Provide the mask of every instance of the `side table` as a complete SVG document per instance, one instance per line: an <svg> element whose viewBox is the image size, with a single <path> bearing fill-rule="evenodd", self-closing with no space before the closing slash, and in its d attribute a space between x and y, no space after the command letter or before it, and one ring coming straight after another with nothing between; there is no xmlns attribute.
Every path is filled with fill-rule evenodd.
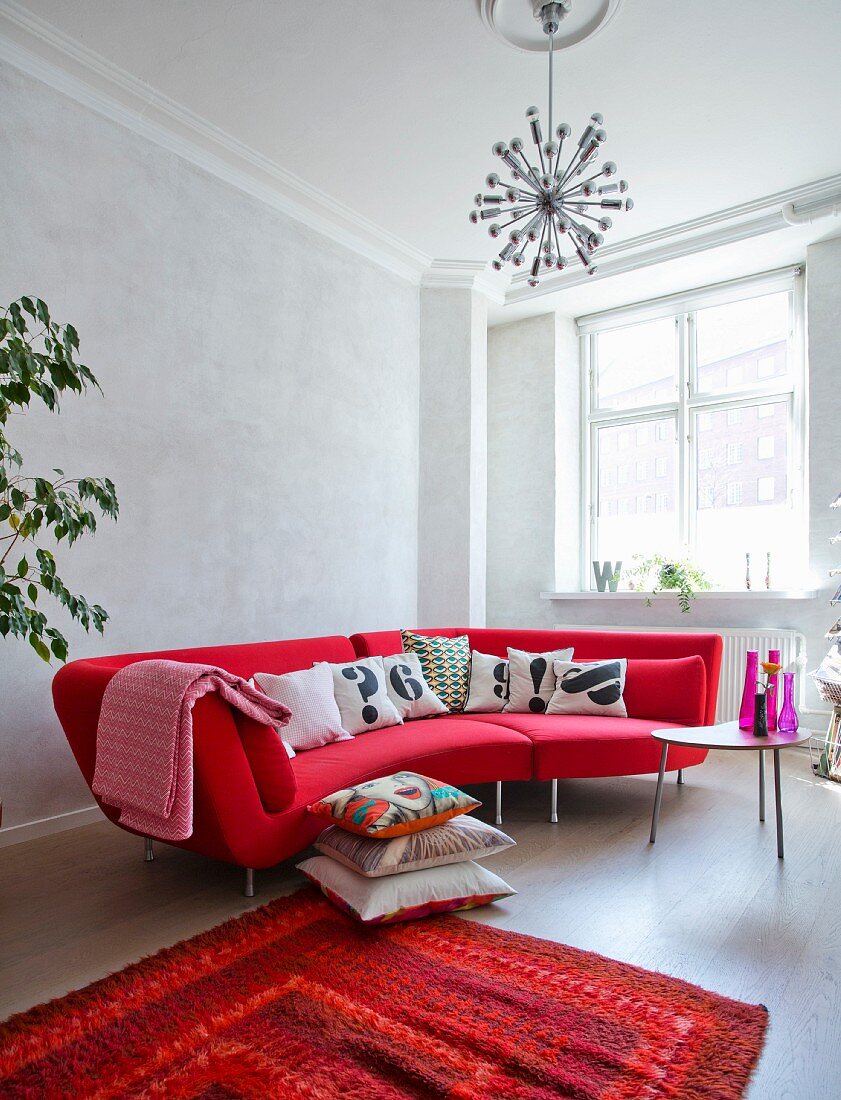
<svg viewBox="0 0 841 1100"><path fill-rule="evenodd" d="M777 858L784 859L783 822L781 792L780 750L809 741L810 733L801 731L790 733L775 731L762 738L755 737L750 730L740 730L737 720L719 725L703 727L664 729L653 731L652 736L662 743L659 772L650 835L650 844L656 840L669 745L700 748L754 751L759 753L759 821L765 821L765 750L773 750L777 846Z"/></svg>

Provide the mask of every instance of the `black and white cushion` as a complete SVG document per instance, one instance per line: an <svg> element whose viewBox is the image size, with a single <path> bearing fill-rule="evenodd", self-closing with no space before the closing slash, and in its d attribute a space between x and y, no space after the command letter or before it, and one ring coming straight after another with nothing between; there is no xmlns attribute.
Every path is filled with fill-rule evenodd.
<svg viewBox="0 0 841 1100"><path fill-rule="evenodd" d="M627 717L627 711L623 696L628 660L622 658L613 660L589 662L554 661L556 688L547 709L548 714L570 714Z"/></svg>
<svg viewBox="0 0 841 1100"><path fill-rule="evenodd" d="M447 713L447 708L431 688L424 677L418 655L414 653L401 653L383 658L386 681L387 694L400 716L405 720Z"/></svg>
<svg viewBox="0 0 841 1100"><path fill-rule="evenodd" d="M503 658L478 652L472 650L468 699L464 711L475 713L493 713L502 711L508 699L509 675L509 661Z"/></svg>
<svg viewBox="0 0 841 1100"><path fill-rule="evenodd" d="M403 719L389 697L386 687L386 675L382 656L362 658L352 662L329 665L333 678L333 689L335 700L341 715L342 725L348 732L354 735L385 727L402 724Z"/></svg>
<svg viewBox="0 0 841 1100"><path fill-rule="evenodd" d="M569 661L573 655L573 648L538 653L532 653L509 648L508 653L510 670L509 675L509 699L504 709L509 712L528 713L544 713L555 689L554 661Z"/></svg>

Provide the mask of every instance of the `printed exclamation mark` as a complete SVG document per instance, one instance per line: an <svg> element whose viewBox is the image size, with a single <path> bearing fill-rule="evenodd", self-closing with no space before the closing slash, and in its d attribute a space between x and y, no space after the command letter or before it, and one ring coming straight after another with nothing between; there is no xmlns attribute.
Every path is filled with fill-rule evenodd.
<svg viewBox="0 0 841 1100"><path fill-rule="evenodd" d="M541 713L545 711L547 704L545 700L539 697L539 693L542 682L547 669L547 662L543 657L533 659L530 663L529 670L532 678L535 694L529 703L529 710L534 713Z"/></svg>

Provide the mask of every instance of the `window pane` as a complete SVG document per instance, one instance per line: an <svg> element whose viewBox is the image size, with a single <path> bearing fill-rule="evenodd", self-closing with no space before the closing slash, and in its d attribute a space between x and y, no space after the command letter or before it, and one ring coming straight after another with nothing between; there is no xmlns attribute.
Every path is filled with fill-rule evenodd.
<svg viewBox="0 0 841 1100"><path fill-rule="evenodd" d="M674 402L677 396L677 338L674 318L665 318L596 335L596 406L602 408L632 408Z"/></svg>
<svg viewBox="0 0 841 1100"><path fill-rule="evenodd" d="M696 314L698 373L698 392L725 391L739 386L759 384L787 374L787 342L789 327L789 296L787 291L700 310Z"/></svg>
<svg viewBox="0 0 841 1100"><path fill-rule="evenodd" d="M788 484L789 422L788 401L779 401L740 407L741 419L735 423L726 409L707 410L694 416L693 452L696 486L696 559L713 581L726 588L742 589L745 585L746 553L751 555L752 587L764 587L768 551L771 555L771 584L778 587L795 566L797 547L792 544Z"/></svg>
<svg viewBox="0 0 841 1100"><path fill-rule="evenodd" d="M616 425L597 428L596 454L598 490L596 532L593 557L599 560L621 561L630 566L634 553L676 552L678 544L676 420L672 417L633 425ZM646 442L637 445L636 438L643 438L643 428Z"/></svg>

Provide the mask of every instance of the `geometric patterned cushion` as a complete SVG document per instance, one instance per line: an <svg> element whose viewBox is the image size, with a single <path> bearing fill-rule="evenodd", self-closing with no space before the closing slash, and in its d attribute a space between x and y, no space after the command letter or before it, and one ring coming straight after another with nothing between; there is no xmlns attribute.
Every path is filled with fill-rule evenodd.
<svg viewBox="0 0 841 1100"><path fill-rule="evenodd" d="M439 637L428 637L405 630L400 630L404 651L418 654L425 680L451 713L462 711L467 701L469 685L471 653L469 639L466 635L453 638Z"/></svg>

